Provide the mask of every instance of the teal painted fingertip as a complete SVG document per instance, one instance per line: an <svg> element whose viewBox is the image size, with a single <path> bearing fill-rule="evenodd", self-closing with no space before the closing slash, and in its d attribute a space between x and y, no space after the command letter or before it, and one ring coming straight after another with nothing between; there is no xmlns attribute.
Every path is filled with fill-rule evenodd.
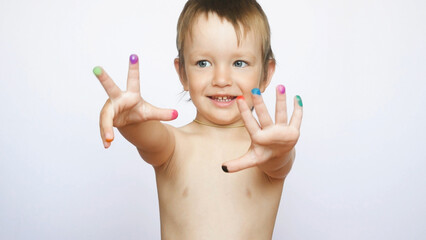
<svg viewBox="0 0 426 240"><path fill-rule="evenodd" d="M257 95L261 95L260 89L259 88L255 88L251 90L252 94Z"/></svg>
<svg viewBox="0 0 426 240"><path fill-rule="evenodd" d="M301 97L298 95L297 94L296 98L299 106L302 107L303 107L303 103Z"/></svg>

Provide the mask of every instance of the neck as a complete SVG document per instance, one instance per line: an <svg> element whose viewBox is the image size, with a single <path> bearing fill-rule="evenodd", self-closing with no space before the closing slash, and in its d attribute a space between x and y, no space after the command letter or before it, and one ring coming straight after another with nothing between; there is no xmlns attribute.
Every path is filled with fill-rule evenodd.
<svg viewBox="0 0 426 240"><path fill-rule="evenodd" d="M224 125L220 125L212 123L201 121L197 119L195 119L192 121L198 124L210 127L217 128L241 128L245 126L244 124L240 124L236 123L238 124Z"/></svg>

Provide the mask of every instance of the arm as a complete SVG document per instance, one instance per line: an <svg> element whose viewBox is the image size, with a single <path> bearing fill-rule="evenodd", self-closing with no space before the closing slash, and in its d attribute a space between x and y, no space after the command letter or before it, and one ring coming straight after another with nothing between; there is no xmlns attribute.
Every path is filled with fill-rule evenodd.
<svg viewBox="0 0 426 240"><path fill-rule="evenodd" d="M295 152L294 148L300 136L300 128L302 117L302 102L299 96L295 96L293 114L289 123L287 123L286 96L284 86L277 86L277 97L275 123L272 120L269 114L261 96L257 94L252 95L254 106L260 123L255 120L251 112L244 99L237 99L238 106L245 124L246 128L250 135L252 142L251 146L246 154L237 159L230 161L224 163L229 172L236 172L251 167L257 166L268 176L273 179L284 179L291 169L295 156Z"/></svg>
<svg viewBox="0 0 426 240"><path fill-rule="evenodd" d="M105 148L109 148L114 138L113 127L117 127L123 136L136 147L145 161L155 166L159 166L169 159L173 153L175 144L172 128L160 122L172 120L176 118L177 114L176 110L166 109L159 109L146 102L140 95L139 70L139 63L136 55L132 55L130 59L126 91L121 91L114 82L102 68L98 67L94 67L94 72L107 93L109 97L101 111L100 118L100 125L101 137Z"/></svg>

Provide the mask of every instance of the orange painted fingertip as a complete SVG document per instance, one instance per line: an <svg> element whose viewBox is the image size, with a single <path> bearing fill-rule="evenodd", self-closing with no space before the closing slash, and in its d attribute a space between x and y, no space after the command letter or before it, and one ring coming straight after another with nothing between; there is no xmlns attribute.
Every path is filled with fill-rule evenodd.
<svg viewBox="0 0 426 240"><path fill-rule="evenodd" d="M237 99L245 100L244 96L240 95L242 96L238 96Z"/></svg>
<svg viewBox="0 0 426 240"><path fill-rule="evenodd" d="M106 142L110 143L111 142L115 139L113 138L106 138Z"/></svg>

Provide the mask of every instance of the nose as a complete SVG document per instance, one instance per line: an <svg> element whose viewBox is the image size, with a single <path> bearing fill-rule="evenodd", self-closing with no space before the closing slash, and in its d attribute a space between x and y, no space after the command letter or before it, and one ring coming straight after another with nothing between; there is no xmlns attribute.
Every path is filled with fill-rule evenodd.
<svg viewBox="0 0 426 240"><path fill-rule="evenodd" d="M230 74L230 69L225 66L217 66L215 69L213 78L212 83L213 86L222 87L224 87L232 85L232 80Z"/></svg>

